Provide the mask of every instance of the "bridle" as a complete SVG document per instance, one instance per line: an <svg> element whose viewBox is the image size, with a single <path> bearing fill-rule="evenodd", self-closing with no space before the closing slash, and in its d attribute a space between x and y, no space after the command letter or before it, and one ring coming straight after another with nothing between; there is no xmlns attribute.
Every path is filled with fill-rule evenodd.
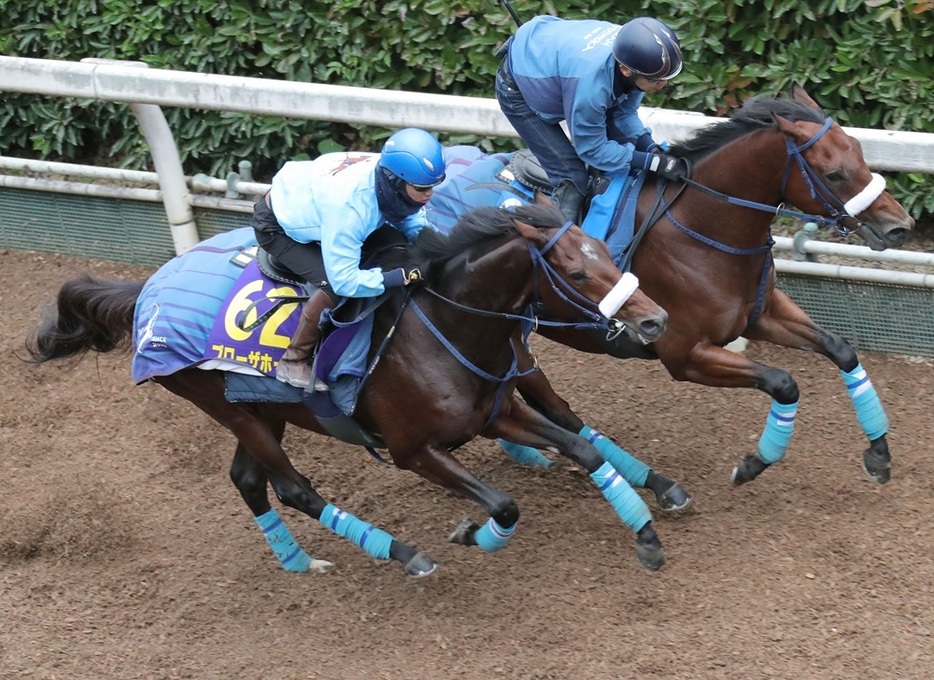
<svg viewBox="0 0 934 680"><path fill-rule="evenodd" d="M828 211L829 217L785 209L783 203L773 206L732 196L715 190L690 179L681 180L693 188L731 204L771 213L777 216L785 216L818 223L819 225L835 227L841 236L846 236L858 229L860 224L856 217L865 210L885 191L886 181L881 175L872 172L872 179L861 191L844 203L827 186L801 153L814 144L829 130L834 120L828 116L820 130L813 137L799 146L786 136L786 161L783 172L780 194L784 197L793 162L797 166L812 198L820 202Z"/></svg>
<svg viewBox="0 0 934 680"><path fill-rule="evenodd" d="M545 245L539 248L526 241L532 262L533 299L527 314L515 314L486 310L462 304L447 297L429 287L425 289L429 294L463 311L480 316L520 321L534 329L541 326L587 329L602 327L608 329L608 340L617 337L625 328L625 323L612 317L638 289L638 278L630 272L623 273L619 280L600 303L594 303L576 291L545 259L545 255L575 223L567 221L549 240ZM540 276L544 276L556 296L590 321L565 322L542 319L532 311L543 307L538 295Z"/></svg>

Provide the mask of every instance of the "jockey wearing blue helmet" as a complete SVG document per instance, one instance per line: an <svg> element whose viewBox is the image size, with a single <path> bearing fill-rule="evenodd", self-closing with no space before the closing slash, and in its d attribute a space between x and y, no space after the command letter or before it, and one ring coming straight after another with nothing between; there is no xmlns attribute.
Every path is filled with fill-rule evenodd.
<svg viewBox="0 0 934 680"><path fill-rule="evenodd" d="M407 128L396 133L388 139L382 149L379 165L397 177L418 188L434 187L444 181L445 173L442 147L434 137L425 131L417 128Z"/></svg>
<svg viewBox="0 0 934 680"><path fill-rule="evenodd" d="M384 272L381 267L360 268L363 246L411 240L429 224L425 208L434 187L444 179L443 148L433 136L424 130L408 128L391 135L380 154L351 152L325 154L312 161L288 161L273 178L270 192L254 206L253 225L259 245L297 276L314 285L315 289L303 306L299 324L275 371L278 380L299 387L308 387L311 381L309 356L318 339L320 315L341 297L375 297L392 288L403 286L418 278L418 270L406 271L400 268Z"/></svg>
<svg viewBox="0 0 934 680"><path fill-rule="evenodd" d="M672 30L657 19L643 17L620 25L598 20L566 20L544 14L524 23L509 40L496 79L495 91L500 107L547 174L555 188L552 196L569 220L578 222L594 179L602 173L624 173L647 170L674 182L690 176L690 168L684 160L662 153L637 113L645 95L661 90L683 68L679 41ZM566 123L571 139L559 125Z"/></svg>

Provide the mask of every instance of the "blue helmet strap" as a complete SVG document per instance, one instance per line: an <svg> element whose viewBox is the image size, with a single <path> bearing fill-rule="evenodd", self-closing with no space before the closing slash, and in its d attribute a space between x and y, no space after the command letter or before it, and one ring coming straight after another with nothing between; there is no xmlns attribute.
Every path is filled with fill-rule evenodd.
<svg viewBox="0 0 934 680"><path fill-rule="evenodd" d="M401 222L406 218L414 214L423 207L422 204L410 198L405 188L405 182L382 167L378 166L375 174L377 198L379 210L389 223L394 224Z"/></svg>

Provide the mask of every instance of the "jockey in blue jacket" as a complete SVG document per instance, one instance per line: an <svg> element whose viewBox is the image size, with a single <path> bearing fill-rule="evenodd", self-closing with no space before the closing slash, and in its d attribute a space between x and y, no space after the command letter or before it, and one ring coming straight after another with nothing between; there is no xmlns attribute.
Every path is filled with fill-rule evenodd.
<svg viewBox="0 0 934 680"><path fill-rule="evenodd" d="M308 360L319 334L319 319L323 311L335 304L339 297L376 297L391 288L406 285L417 274L399 269L383 272L381 268L361 269L361 253L365 241L386 223L410 242L423 227L430 227L424 208L434 189L445 177L442 147L434 137L424 130L409 128L393 134L386 142L380 154L360 153L327 153L312 161L287 162L273 178L270 192L254 206L253 225L259 245L268 251L276 261L317 287L303 307L299 325L277 367L277 379L297 387L307 387L312 376Z"/></svg>
<svg viewBox="0 0 934 680"><path fill-rule="evenodd" d="M682 70L681 46L674 32L659 20L643 16L620 25L594 20L567 20L545 15L522 24L506 45L506 53L497 72L495 92L503 112L538 160L556 188L553 197L569 220L579 221L579 214L590 187L590 169L615 173L639 169L652 170L672 181L689 176L688 163L661 152L637 114L646 93L659 91ZM572 142L559 125L560 121L567 121Z"/></svg>

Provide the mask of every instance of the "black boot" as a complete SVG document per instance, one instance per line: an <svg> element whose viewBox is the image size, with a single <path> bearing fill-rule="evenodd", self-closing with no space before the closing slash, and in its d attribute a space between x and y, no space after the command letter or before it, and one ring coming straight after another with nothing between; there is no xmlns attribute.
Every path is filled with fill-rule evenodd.
<svg viewBox="0 0 934 680"><path fill-rule="evenodd" d="M582 219L581 215L585 196L577 187L575 183L571 180L566 179L559 183L552 195L552 201L556 203L566 218L575 224L579 225Z"/></svg>
<svg viewBox="0 0 934 680"><path fill-rule="evenodd" d="M319 320L321 313L332 305L331 298L323 291L319 289L314 292L302 307L298 328L291 339L288 347L277 365L276 374L277 380L296 387L307 388L311 380L311 367L309 363L309 357L319 337Z"/></svg>

